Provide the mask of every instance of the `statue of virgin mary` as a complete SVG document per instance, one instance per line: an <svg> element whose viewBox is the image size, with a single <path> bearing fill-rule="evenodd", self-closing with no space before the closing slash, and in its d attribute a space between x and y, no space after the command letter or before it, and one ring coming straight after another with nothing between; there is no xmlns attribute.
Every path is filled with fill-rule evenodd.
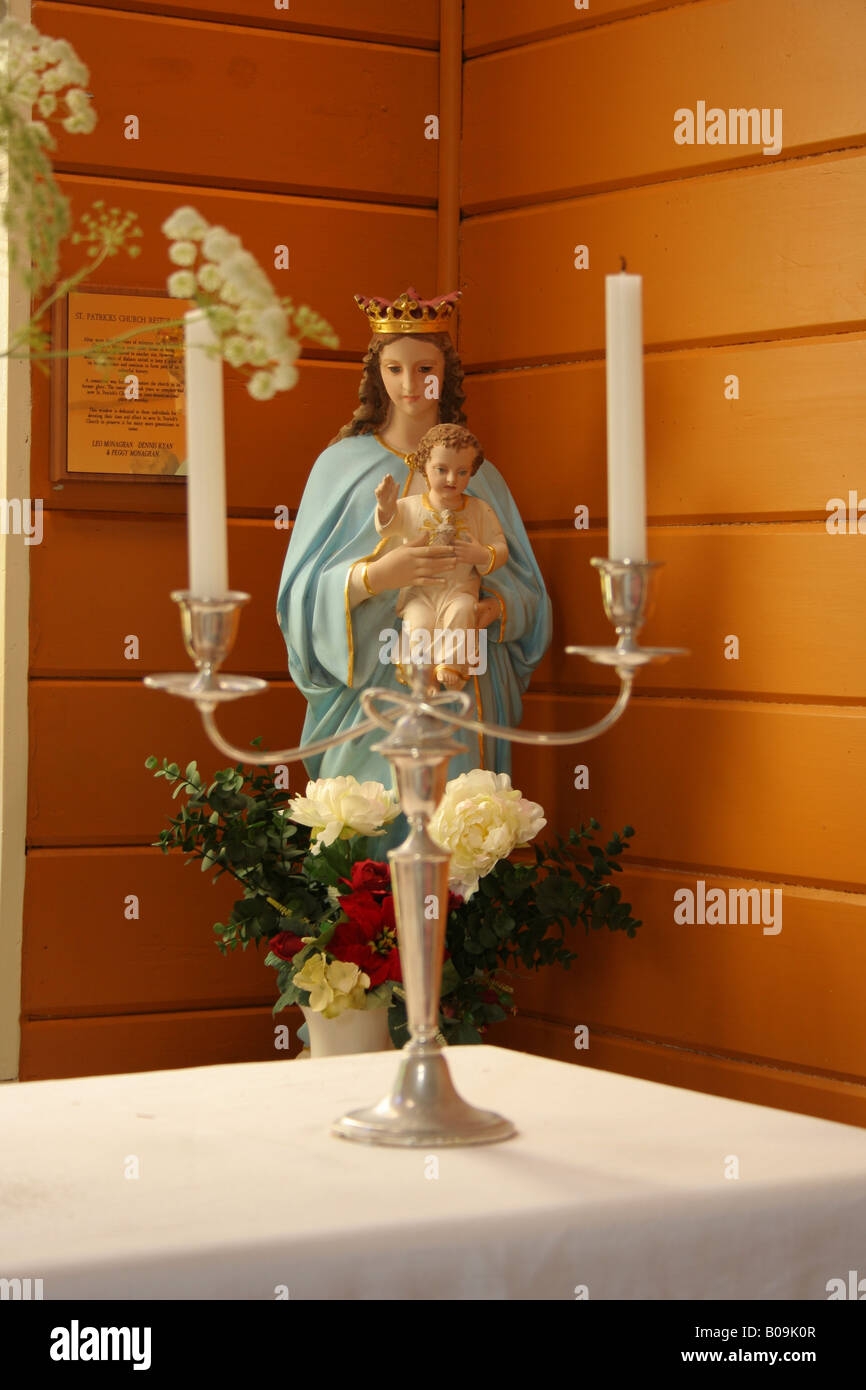
<svg viewBox="0 0 866 1390"><path fill-rule="evenodd" d="M358 409L313 464L289 541L278 592L277 618L287 644L289 674L308 702L302 742L328 737L362 721L359 692L374 686L400 690L398 669L383 652L389 634L401 627L394 611L400 587L445 578L456 562L449 546L408 543L384 553L374 525L375 489L390 472L403 496L427 490L424 476L413 468L414 452L426 430L439 423L465 424L462 365L448 331L459 291L425 302L412 287L393 301L355 296L373 332L363 363ZM478 611L478 626L486 629L486 666L466 685L479 717L512 727L521 721L521 697L551 638L551 605L524 527L505 480L487 459L471 479L467 492L488 502L501 522L508 544L508 562L485 580ZM379 730L305 762L310 778L348 775L392 785L391 765L370 747L384 736ZM467 752L451 758L449 778L479 767L510 773L510 744L459 731Z"/></svg>

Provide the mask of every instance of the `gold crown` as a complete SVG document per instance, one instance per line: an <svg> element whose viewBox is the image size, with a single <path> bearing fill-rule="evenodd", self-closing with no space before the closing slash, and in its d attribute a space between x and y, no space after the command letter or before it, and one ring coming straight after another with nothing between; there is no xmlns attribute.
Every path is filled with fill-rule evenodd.
<svg viewBox="0 0 866 1390"><path fill-rule="evenodd" d="M410 287L392 302L376 297L354 296L356 303L368 319L373 334L395 333L400 334L450 332L451 319L462 292L454 291L428 301L422 300L414 287Z"/></svg>

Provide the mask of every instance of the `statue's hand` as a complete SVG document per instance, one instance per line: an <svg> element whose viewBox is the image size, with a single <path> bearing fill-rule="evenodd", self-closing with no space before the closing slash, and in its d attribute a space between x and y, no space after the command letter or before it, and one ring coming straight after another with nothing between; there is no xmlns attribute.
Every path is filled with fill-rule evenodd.
<svg viewBox="0 0 866 1390"><path fill-rule="evenodd" d="M478 603L476 607L476 625L480 628L485 628L501 617L501 607L499 602L496 598L484 597Z"/></svg>
<svg viewBox="0 0 866 1390"><path fill-rule="evenodd" d="M402 544L367 565L368 584L375 594L412 585L443 583L447 574L455 569L456 563L453 546L429 546L425 543Z"/></svg>
<svg viewBox="0 0 866 1390"><path fill-rule="evenodd" d="M456 542L455 551L458 562L465 563L474 566L481 566L488 567L490 563L490 551L483 545L470 533L466 533L465 538Z"/></svg>
<svg viewBox="0 0 866 1390"><path fill-rule="evenodd" d="M375 491L382 525L387 525L392 518L396 509L396 504L398 497L398 487L392 475L387 474Z"/></svg>

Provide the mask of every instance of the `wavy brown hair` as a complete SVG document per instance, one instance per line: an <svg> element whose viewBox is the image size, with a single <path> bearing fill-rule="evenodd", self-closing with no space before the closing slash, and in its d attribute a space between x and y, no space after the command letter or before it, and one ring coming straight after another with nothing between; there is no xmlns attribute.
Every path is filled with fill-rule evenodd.
<svg viewBox="0 0 866 1390"><path fill-rule="evenodd" d="M385 346L405 338L406 334L374 334L363 361L363 369L358 393L360 403L349 422L342 427L330 443L335 443L346 437L374 433L386 423L390 401L381 376L380 353ZM442 351L444 357L443 378L439 403L440 423L466 424L466 417L463 407L465 396L462 387L464 373L460 358L447 332L426 334L412 334L413 340L431 343Z"/></svg>
<svg viewBox="0 0 866 1390"><path fill-rule="evenodd" d="M452 423L441 423L430 428L422 438L415 453L415 467L426 475L426 469L432 450L438 445L457 451L472 449L474 454L471 466L472 476L476 473L484 461L484 455L478 440L466 427Z"/></svg>

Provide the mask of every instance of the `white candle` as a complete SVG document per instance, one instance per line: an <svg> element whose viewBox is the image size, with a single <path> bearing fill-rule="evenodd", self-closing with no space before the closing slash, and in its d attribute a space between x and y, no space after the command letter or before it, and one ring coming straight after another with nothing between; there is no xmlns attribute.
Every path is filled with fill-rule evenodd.
<svg viewBox="0 0 866 1390"><path fill-rule="evenodd" d="M642 277L623 271L606 277L606 388L607 412L608 558L647 560L646 523L642 303Z"/></svg>
<svg viewBox="0 0 866 1390"><path fill-rule="evenodd" d="M187 504L189 575L189 590L198 597L222 597L228 589L223 388L223 362L220 356L212 357L202 350L202 345L218 343L204 310L194 310L185 314L185 395L187 462Z"/></svg>

